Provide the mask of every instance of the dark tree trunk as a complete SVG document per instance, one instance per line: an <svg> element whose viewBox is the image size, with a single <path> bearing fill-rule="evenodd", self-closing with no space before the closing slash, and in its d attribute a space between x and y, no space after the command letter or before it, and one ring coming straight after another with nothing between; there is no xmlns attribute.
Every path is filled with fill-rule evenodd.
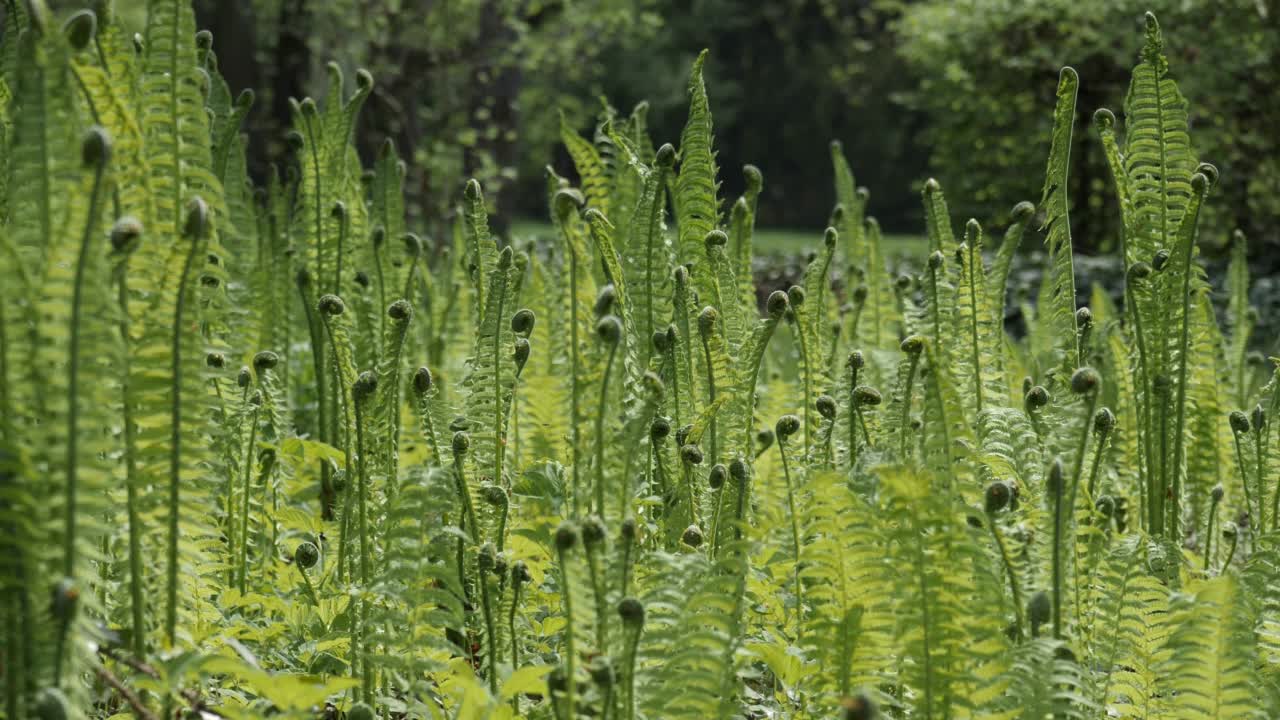
<svg viewBox="0 0 1280 720"><path fill-rule="evenodd" d="M469 117L476 117L480 107L488 108L489 122L498 129L491 139L487 137L476 146L477 151L488 153L497 167L511 167L518 162L517 145L513 140L518 121L516 106L523 79L517 63L478 62L475 67L475 77ZM485 58L501 58L504 50L511 47L516 41L515 32L506 21L500 2L491 0L484 6L479 37L482 44L476 55ZM511 193L491 193L487 196L495 211L490 220L496 232L505 233L510 224L511 208ZM466 164L466 173L473 177L479 169L480 156L469 152Z"/></svg>
<svg viewBox="0 0 1280 720"><path fill-rule="evenodd" d="M196 0L197 25L212 32L220 70L234 94L248 87L257 92L257 100L246 126L250 141L248 154L249 172L256 183L265 183L273 160L283 156L283 136L293 122L289 99L305 97L309 83L311 56L307 40L311 25L307 0L283 0L275 25L279 33L272 46L269 38L259 37L260 28L269 26L269 19L256 16L253 0ZM263 66L259 56L269 54L272 60Z"/></svg>

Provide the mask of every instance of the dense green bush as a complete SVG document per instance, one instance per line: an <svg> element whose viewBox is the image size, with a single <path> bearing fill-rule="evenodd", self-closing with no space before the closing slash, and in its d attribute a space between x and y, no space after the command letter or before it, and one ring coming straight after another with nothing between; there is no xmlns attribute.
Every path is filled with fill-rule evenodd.
<svg viewBox="0 0 1280 720"><path fill-rule="evenodd" d="M144 34L131 37L106 1L60 20L37 0L10 5L0 69L4 150L0 214L0 610L3 616L3 718L818 718L1273 717L1280 711L1276 589L1280 579L1280 378L1245 356L1252 325L1243 241L1234 244L1222 330L1196 253L1203 206L1213 198L1219 171L1196 156L1156 20L1150 15L1122 120L1099 111L1092 125L1113 174L1125 280L1122 305L1099 293L1077 308L1070 177L1079 77L1068 67L1058 76L1039 208L1020 202L998 242L974 219L957 232L939 181L923 183L930 252L915 270L893 267L839 142L830 146L837 203L797 286L756 288L750 271L762 173L744 166L741 198L722 204L703 54L693 63L680 148L651 142L643 114L607 115L590 140L560 126L581 187L549 171L544 186L555 243L516 248L491 231L482 184L467 181L453 232L433 243L405 230L405 164L390 142L363 168L353 130L377 86L364 70L351 83L332 65L326 99L291 102L290 169L254 189L240 128L256 97L231 92L187 2L149 0ZM1015 295L1030 328L1024 339L1003 331L1009 268L1029 226L1044 231L1046 261L1036 303Z"/></svg>
<svg viewBox="0 0 1280 720"><path fill-rule="evenodd" d="M1031 139L1047 137L1047 119L1039 110L1047 98L1045 88L1064 58L1071 58L1083 81L1077 121L1084 123L1092 112L1119 97L1128 88L1132 49L1127 40L1147 9L1155 11L1175 29L1177 50L1173 58L1179 83L1197 101L1191 109L1190 126L1194 144L1222 169L1215 207L1208 208L1215 230L1206 238L1215 248L1225 247L1231 229L1241 228L1253 239L1275 244L1280 218L1278 150L1274 131L1280 116L1280 4L1245 0L1205 3L1124 1L1099 3L1064 0L1030 3L1001 0L914 3L906 9L895 30L903 42L900 50L920 84L903 95L911 106L927 114L931 162L947 185L963 194L963 213L993 218L1007 211L1006 198L1026 196L1045 146ZM1084 134L1073 149L1073 197L1081 240L1091 249L1118 248L1118 211L1106 188L1106 158L1096 135Z"/></svg>

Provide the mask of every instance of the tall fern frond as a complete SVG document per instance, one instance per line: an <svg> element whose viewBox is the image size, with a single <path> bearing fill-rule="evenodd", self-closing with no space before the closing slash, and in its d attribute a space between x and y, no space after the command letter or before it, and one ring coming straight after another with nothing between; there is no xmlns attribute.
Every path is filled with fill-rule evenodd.
<svg viewBox="0 0 1280 720"><path fill-rule="evenodd" d="M611 219L610 190L608 178L604 164L597 148L570 126L562 113L560 120L560 137L575 165L581 180L581 185L589 208L595 208Z"/></svg>
<svg viewBox="0 0 1280 720"><path fill-rule="evenodd" d="M1124 163L1133 205L1133 231L1130 239L1135 256L1146 261L1159 249L1171 245L1192 196L1190 179L1195 163L1187 127L1187 104L1169 74L1169 64L1163 53L1163 40L1159 25L1154 15L1146 13L1146 41L1141 53L1141 61L1133 70L1131 83L1125 102L1126 129Z"/></svg>
<svg viewBox="0 0 1280 720"><path fill-rule="evenodd" d="M665 238L665 185L674 161L674 149L665 144L657 153L654 166L646 173L633 217L629 243L624 250L625 264L623 269L631 303L631 313L635 323L639 357L645 367L653 352L652 341L654 334L664 327L662 323L670 316L668 301L668 285L671 269L671 255Z"/></svg>
<svg viewBox="0 0 1280 720"><path fill-rule="evenodd" d="M1169 656L1161 670L1167 675L1169 692L1177 698L1169 716L1178 718L1215 717L1262 718L1267 714L1259 701L1259 683L1256 660L1252 651L1253 629L1249 613L1240 611L1240 586L1234 575L1224 575L1192 587L1194 594L1183 597L1171 608L1176 629L1168 636Z"/></svg>
<svg viewBox="0 0 1280 720"><path fill-rule="evenodd" d="M641 704L647 716L673 718L727 717L736 714L740 701L733 687L738 662L737 651L744 638L743 616L745 611L746 561L741 554L733 552L714 564L700 554L655 557L656 568L668 581L662 585L652 584L654 595L646 600L646 606L658 610L646 627L646 641L640 661Z"/></svg>
<svg viewBox="0 0 1280 720"><path fill-rule="evenodd" d="M885 535L892 563L899 568L895 575L895 595L899 599L896 635L902 644L902 683L911 690L909 704L920 718L939 718L964 710L968 704L967 687L974 657L961 662L962 648L972 648L977 638L970 636L965 621L965 607L975 591L971 546L950 506L951 493L939 492L931 473L911 470L906 466L886 467L881 477L885 517L891 521Z"/></svg>
<svg viewBox="0 0 1280 720"><path fill-rule="evenodd" d="M694 62L688 81L689 115L680 140L680 169L675 181L675 202L678 234L677 253L678 262L692 265L691 274L693 286L701 297L710 298L713 275L704 258L703 242L709 232L716 228L719 222L717 166L713 149L712 120L702 71L708 54L705 49Z"/></svg>
<svg viewBox="0 0 1280 720"><path fill-rule="evenodd" d="M1041 202L1045 215L1041 228L1046 234L1047 266L1040 293L1040 306L1056 338L1051 358L1046 358L1045 367L1058 369L1059 382L1064 382L1078 362L1075 285L1069 212L1069 195L1068 178L1071 163L1070 154L1079 79L1074 69L1066 67L1060 73L1048 165Z"/></svg>
<svg viewBox="0 0 1280 720"><path fill-rule="evenodd" d="M806 497L813 499L805 506L805 537L812 539L805 547L806 564L800 575L809 587L805 597L810 606L803 635L807 643L807 652L815 659L818 671L805 685L823 694L822 706L832 709L856 688L891 681L895 644L893 602L875 589L889 582L894 570L884 555L877 510L852 493L838 473L811 473Z"/></svg>

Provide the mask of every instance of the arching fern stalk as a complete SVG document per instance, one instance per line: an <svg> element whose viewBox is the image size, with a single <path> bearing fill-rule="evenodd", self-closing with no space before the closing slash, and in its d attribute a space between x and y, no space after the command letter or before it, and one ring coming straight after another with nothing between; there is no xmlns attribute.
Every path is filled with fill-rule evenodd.
<svg viewBox="0 0 1280 720"><path fill-rule="evenodd" d="M172 326L170 408L170 430L166 572L165 639L172 647L176 642L178 604L177 593L179 581L179 548L181 528L181 494L185 457L183 453L184 431L188 409L184 407L184 393L191 383L183 362L185 350L193 346L189 312L193 312L195 290L193 283L197 259L203 257L206 251L210 219L208 206L198 197L191 201L183 231L183 236L188 245L188 255L177 287Z"/></svg>

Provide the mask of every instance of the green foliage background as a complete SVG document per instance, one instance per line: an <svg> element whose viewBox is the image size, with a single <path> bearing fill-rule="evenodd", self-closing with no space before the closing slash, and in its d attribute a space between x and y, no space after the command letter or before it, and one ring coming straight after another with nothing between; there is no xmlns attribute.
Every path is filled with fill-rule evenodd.
<svg viewBox="0 0 1280 720"><path fill-rule="evenodd" d="M901 94L907 105L928 115L924 133L933 167L948 186L961 190L966 200L960 211L980 217L995 217L1007 210L1006 198L1029 195L1028 177L1033 177L1045 147L1028 139L1046 137L1047 119L1036 110L1047 100L1043 89L1065 56L1071 58L1082 79L1078 121L1082 122L1127 87L1132 48L1123 41L1147 9L1156 13L1168 23L1180 87L1197 100L1189 120L1194 144L1214 160L1222 171L1220 207L1210 210L1220 230L1205 239L1220 251L1226 246L1230 229L1238 227L1258 241L1275 244L1280 223L1280 150L1275 129L1280 121L1280 5L1272 0L1223 0L1219 2L1154 1L1078 2L1062 0L1029 3L1000 0L963 0L908 5L895 26L901 53L919 84ZM1116 247L1115 206L1106 193L1106 163L1097 139L1087 135L1076 140L1073 195L1079 239L1088 248Z"/></svg>
<svg viewBox="0 0 1280 720"><path fill-rule="evenodd" d="M1141 27L1142 12L1149 9L1168 19L1178 41L1179 81L1202 102L1190 118L1195 142L1221 161L1223 202L1212 210L1221 228L1242 228L1253 242L1275 243L1280 217L1275 126L1280 122L1280 20L1276 0L1105 2L977 0L771 0L747 3L734 0L609 0L605 2L470 0L420 4L371 0L228 0L198 3L202 25L213 29L224 58L251 52L258 62L227 72L234 85L262 88L270 98L281 40L296 34L310 51L290 94L321 92L324 62L335 58L349 70L366 66L389 82L375 93L359 146L368 157L388 134L414 157L409 198L427 223L449 213L462 177L476 175L493 188L501 226L509 215L541 217L541 169L558 142L558 109L580 130L593 125L605 96L625 111L645 100L655 140L675 140L683 123L684 91L678 76L702 48L709 48L726 167L755 162L771 177L760 199L762 224L813 228L831 198L811 191L811 168L826 157L825 138L840 137L867 186L876 188L881 220L889 231L920 233L924 225L912 199L930 172L961 192L963 214L1007 223L1008 198L1031 198L1048 125L1037 109L1052 99L1042 90L1065 58L1075 58L1084 82L1079 121L1125 88L1134 54L1124 40ZM1089 250L1116 245L1115 207L1107 200L1105 164L1095 139L1077 138L1072 194L1079 221L1078 244ZM267 101L249 119L255 148L278 147L285 126ZM727 191L741 191L739 179L728 177ZM568 173L568 158L561 153L555 167ZM1222 249L1227 237L1219 232L1210 243Z"/></svg>

